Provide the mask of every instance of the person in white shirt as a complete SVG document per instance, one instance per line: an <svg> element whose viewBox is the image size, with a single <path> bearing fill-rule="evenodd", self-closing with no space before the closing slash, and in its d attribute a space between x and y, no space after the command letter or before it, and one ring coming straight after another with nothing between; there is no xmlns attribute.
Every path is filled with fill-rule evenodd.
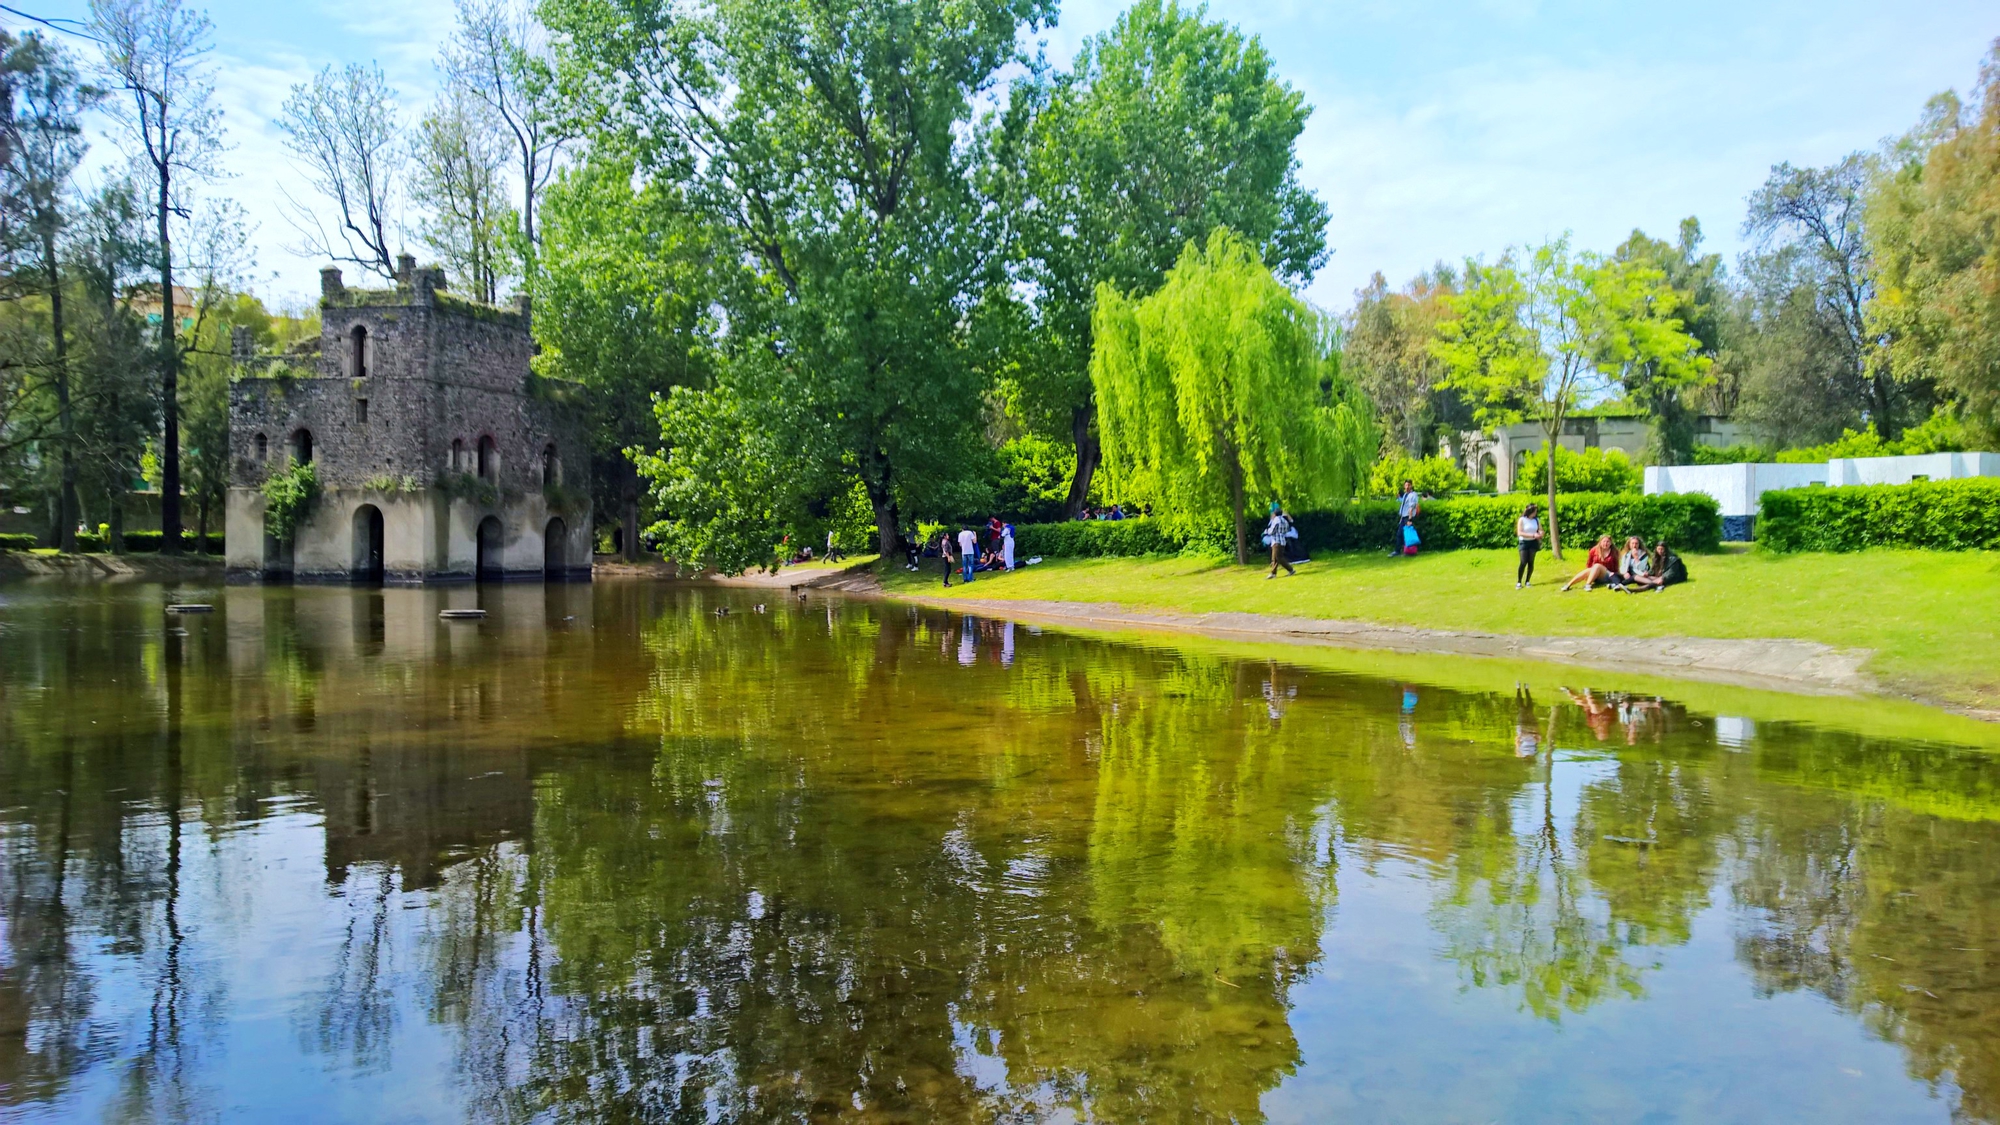
<svg viewBox="0 0 2000 1125"><path fill-rule="evenodd" d="M958 535L963 582L969 583L973 581L979 558L977 535L970 527L962 528Z"/></svg>
<svg viewBox="0 0 2000 1125"><path fill-rule="evenodd" d="M1297 573L1287 558L1287 545L1291 524L1277 500L1270 503L1270 515L1264 537L1271 550L1271 567L1266 579L1275 578L1279 567L1283 566L1289 577Z"/></svg>
<svg viewBox="0 0 2000 1125"><path fill-rule="evenodd" d="M1531 584L1536 558L1543 536L1538 515L1540 506L1529 502L1516 522L1517 540L1519 553L1516 588L1521 589Z"/></svg>
<svg viewBox="0 0 2000 1125"><path fill-rule="evenodd" d="M1009 572L1015 569L1015 547L1014 528L1010 522L1002 526L1002 558L1004 569Z"/></svg>

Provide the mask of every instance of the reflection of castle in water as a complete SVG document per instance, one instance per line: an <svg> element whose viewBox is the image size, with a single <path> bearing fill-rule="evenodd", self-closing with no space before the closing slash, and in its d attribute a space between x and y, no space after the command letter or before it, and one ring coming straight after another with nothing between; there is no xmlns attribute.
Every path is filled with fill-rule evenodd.
<svg viewBox="0 0 2000 1125"><path fill-rule="evenodd" d="M232 720L241 738L282 727L323 813L328 877L339 882L355 864L384 863L399 869L406 889L432 886L445 866L484 847L531 835L533 816L530 759L537 733L551 729L551 677L561 679L563 640L588 637L593 603L588 586L507 585L448 591L415 588L270 590L234 586L225 592L221 618L236 686ZM484 621L450 622L437 617L441 606L476 600L489 614Z"/></svg>

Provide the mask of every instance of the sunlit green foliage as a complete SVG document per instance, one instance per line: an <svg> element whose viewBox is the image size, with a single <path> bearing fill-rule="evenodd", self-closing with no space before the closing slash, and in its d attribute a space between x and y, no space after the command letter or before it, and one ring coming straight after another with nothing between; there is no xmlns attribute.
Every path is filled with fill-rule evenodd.
<svg viewBox="0 0 2000 1125"><path fill-rule="evenodd" d="M1643 470L1620 450L1591 447L1578 452L1557 446L1556 453L1556 493L1613 493L1638 491L1642 486ZM1536 449L1524 456L1517 478L1517 487L1528 491L1547 492L1547 453Z"/></svg>
<svg viewBox="0 0 2000 1125"><path fill-rule="evenodd" d="M1109 490L1123 499L1146 499L1170 525L1232 521L1239 563L1247 557L1246 507L1269 498L1302 509L1347 499L1362 485L1379 439L1364 398L1341 372L1332 327L1275 279L1246 241L1226 231L1217 231L1204 249L1190 246L1156 295L1135 299L1105 286L1099 290L1091 373L1101 413Z"/></svg>

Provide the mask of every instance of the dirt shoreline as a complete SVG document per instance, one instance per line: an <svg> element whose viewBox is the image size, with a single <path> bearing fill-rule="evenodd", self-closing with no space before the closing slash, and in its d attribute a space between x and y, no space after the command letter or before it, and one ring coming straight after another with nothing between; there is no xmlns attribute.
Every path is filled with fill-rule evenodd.
<svg viewBox="0 0 2000 1125"><path fill-rule="evenodd" d="M149 582L173 582L197 580L221 580L224 574L223 559L213 556L183 556L91 554L61 555L41 555L9 551L0 553L0 581L23 579L51 579L64 581Z"/></svg>

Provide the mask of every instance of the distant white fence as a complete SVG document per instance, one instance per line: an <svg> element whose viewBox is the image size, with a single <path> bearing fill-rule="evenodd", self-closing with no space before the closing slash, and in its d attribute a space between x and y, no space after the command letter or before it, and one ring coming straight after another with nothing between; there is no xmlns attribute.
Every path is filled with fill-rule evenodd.
<svg viewBox="0 0 2000 1125"><path fill-rule="evenodd" d="M1703 493L1717 500L1724 523L1724 539L1740 541L1750 539L1764 491L1821 485L1900 484L1918 480L1942 480L2000 476L2000 453L1939 453L1891 457L1834 459L1823 464L1744 463L1702 466L1649 466L1644 471L1644 491L1649 495L1668 493Z"/></svg>

